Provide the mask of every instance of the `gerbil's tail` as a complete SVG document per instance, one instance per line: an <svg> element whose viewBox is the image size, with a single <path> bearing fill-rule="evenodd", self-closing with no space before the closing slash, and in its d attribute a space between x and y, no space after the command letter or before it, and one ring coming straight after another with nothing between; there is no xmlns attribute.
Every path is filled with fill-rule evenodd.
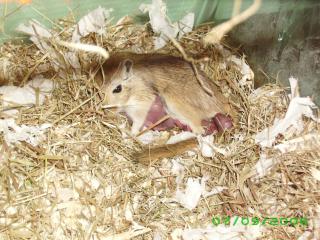
<svg viewBox="0 0 320 240"><path fill-rule="evenodd" d="M176 156L181 154L198 146L198 143L196 138L193 138L186 140L173 144L162 145L160 146L150 148L146 148L141 151L134 154L133 157L136 161L142 164L147 165L152 164L159 160L163 158L167 158Z"/></svg>

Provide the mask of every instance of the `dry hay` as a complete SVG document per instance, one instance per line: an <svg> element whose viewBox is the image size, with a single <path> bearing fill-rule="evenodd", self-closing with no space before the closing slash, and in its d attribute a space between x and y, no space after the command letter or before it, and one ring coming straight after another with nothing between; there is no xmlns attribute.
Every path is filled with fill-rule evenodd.
<svg viewBox="0 0 320 240"><path fill-rule="evenodd" d="M282 154L273 149L268 152L268 158L276 159L277 163L268 174L257 182L253 181L251 172L260 157L261 149L254 141L255 134L273 123L275 118L283 116L289 103L285 89L276 85L265 85L257 95L253 95L253 81L240 85L241 74L234 65L228 63L225 70L221 65L227 57L220 47L202 47L201 38L211 29L207 26L203 26L181 38L180 43L189 57L195 58L208 74L232 100L237 107L239 114L239 127L215 137L216 146L228 149L231 154L227 156L217 153L213 158L203 158L200 153L177 156L174 160L182 165L185 171L184 182L189 178L208 176L207 187L223 186L228 187L222 193L208 197L202 197L197 207L191 211L172 201L177 187L176 176L172 173L173 159L165 159L152 166L138 165L130 155L141 148L140 144L132 138L123 139L123 124L126 120L118 116L107 115L100 109L102 96L90 73L90 69L99 59L87 53L79 52L82 71L75 74L70 66L64 70L64 77L59 77L51 66L49 57L43 57L32 44L6 45L2 47L1 55L7 57L9 61L15 63L9 72L18 74L9 79L21 79L27 74L31 77L40 72L53 79L56 85L52 98L47 101L45 105L21 110L18 120L20 124L35 125L46 123L55 124L48 131L45 139L37 148L25 143L8 146L1 136L0 175L0 236L4 239L105 239L112 239L113 234L121 234L118 239L126 239L126 236L135 236L132 220L143 227L134 239L152 239L156 233L169 238L174 229L195 228L203 228L210 224L213 216L301 217L305 216L311 221L315 216L320 201L319 190L319 182L310 175L310 167L319 167L319 149ZM141 52L153 52L152 33L148 25L134 25L128 22L123 25L108 26L107 34L102 37L92 34L82 42L98 44L105 47L111 52L121 50ZM269 226L261 239L279 238L284 239L294 239L305 231L307 227L293 226ZM318 135L320 131L319 125L305 119L305 134L314 129ZM174 45L169 44L160 52L181 55ZM61 22L66 28L59 36L66 41L70 36L69 25ZM61 52L67 50L60 47Z"/></svg>

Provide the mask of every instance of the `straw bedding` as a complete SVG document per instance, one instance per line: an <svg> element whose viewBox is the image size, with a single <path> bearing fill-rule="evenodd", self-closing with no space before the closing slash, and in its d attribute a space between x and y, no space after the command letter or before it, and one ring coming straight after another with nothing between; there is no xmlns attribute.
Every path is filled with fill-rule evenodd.
<svg viewBox="0 0 320 240"><path fill-rule="evenodd" d="M211 224L212 216L308 217L310 227L296 226L266 226L259 239L295 239L307 230L316 238L317 231L315 225L320 213L319 181L311 173L311 168L320 168L319 146L316 142L308 148L282 154L272 147L263 152L254 139L255 134L274 123L275 118L283 118L289 105L288 90L275 84L269 84L255 91L252 79L241 83L242 74L235 64L227 60L234 51L222 45L204 47L201 40L211 27L205 25L184 36L179 42L188 56L195 59L197 63L231 100L238 112L239 124L233 129L214 137L215 146L226 150L228 154L215 153L211 158L204 158L197 149L171 159L164 159L150 166L138 164L131 155L141 149L142 144L128 134L130 129L125 118L102 110L101 103L103 95L92 74L102 60L99 56L81 51L77 52L81 66L80 71L75 71L71 65L61 63L58 71L53 67L50 55L45 56L31 43L8 43L2 46L0 59L8 61L7 71L2 71L2 82L19 85L39 74L53 80L55 87L51 97L44 104L28 108L19 108L18 124L32 125L51 124L39 145L33 146L26 142L9 145L0 134L0 239L154 239L154 236L176 240L183 229L202 229ZM106 35L89 34L82 42L100 45L107 49L110 53L123 50L144 53L153 52L153 34L149 25L136 25L128 20L119 25L108 25ZM223 191L208 197L202 197L192 212L173 200L177 188L185 187L188 178L207 177L206 188L211 189L217 186L226 187ZM273 159L273 167L260 179L254 167L260 158ZM304 128L299 137L312 132L319 137L320 125L308 118L303 118ZM67 41L71 37L68 21L62 22L64 31L58 33L60 38ZM159 52L182 55L172 43L169 43ZM172 170L177 166L184 172L182 176ZM68 49L56 45L57 52L63 53ZM288 137L279 135L275 142L281 142ZM259 231L252 226L248 226L246 231ZM177 186L177 176L181 176L181 185ZM162 133L165 138L172 133ZM292 134L291 138L298 137Z"/></svg>

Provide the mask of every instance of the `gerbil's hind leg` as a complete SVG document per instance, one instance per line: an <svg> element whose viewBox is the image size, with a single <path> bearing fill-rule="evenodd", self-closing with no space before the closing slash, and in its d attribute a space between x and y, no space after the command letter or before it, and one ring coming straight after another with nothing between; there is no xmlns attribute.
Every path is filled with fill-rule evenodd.
<svg viewBox="0 0 320 240"><path fill-rule="evenodd" d="M201 122L202 120L200 115L188 106L179 102L173 100L167 99L166 98L167 102L168 112L173 116L171 117L176 118L182 122L190 127L194 133L200 134L204 134L205 132Z"/></svg>

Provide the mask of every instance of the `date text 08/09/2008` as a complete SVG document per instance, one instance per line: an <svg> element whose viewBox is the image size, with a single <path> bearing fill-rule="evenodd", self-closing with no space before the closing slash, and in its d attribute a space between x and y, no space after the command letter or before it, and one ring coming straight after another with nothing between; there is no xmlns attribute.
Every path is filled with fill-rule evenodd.
<svg viewBox="0 0 320 240"><path fill-rule="evenodd" d="M257 225L268 226L302 226L306 227L308 226L308 222L307 218L303 217L293 217L289 218L285 217L266 217L262 218L256 217L241 217L237 216L233 217L227 216L220 217L222 216L214 216L212 219L212 224L216 226L220 224L237 226L235 225L239 224L245 226L253 226Z"/></svg>

